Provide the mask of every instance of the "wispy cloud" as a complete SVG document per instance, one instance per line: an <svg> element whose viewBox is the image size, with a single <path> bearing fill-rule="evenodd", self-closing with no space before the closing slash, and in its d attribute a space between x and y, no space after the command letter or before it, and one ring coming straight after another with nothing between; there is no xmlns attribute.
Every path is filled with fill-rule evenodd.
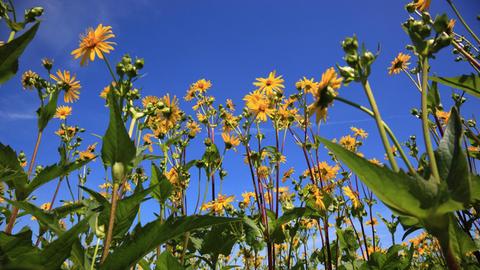
<svg viewBox="0 0 480 270"><path fill-rule="evenodd" d="M29 120L36 119L36 115L32 113L24 113L6 112L0 111L0 118L6 120Z"/></svg>

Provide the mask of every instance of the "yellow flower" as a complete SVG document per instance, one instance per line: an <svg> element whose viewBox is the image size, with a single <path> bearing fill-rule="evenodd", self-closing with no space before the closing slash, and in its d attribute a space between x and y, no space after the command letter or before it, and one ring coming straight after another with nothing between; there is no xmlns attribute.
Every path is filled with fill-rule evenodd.
<svg viewBox="0 0 480 270"><path fill-rule="evenodd" d="M56 111L54 117L57 118L64 120L69 116L71 115L72 109L70 106L60 106L56 108Z"/></svg>
<svg viewBox="0 0 480 270"><path fill-rule="evenodd" d="M244 101L246 101L246 106L250 112L254 114L259 121L267 121L267 116L271 116L273 114L274 110L271 106L270 102L269 101L266 96L259 91L257 90L252 93L247 95L244 97Z"/></svg>
<svg viewBox="0 0 480 270"><path fill-rule="evenodd" d="M239 137L238 139L235 135L234 135L227 133L223 132L221 135L223 140L225 144L226 149L231 149L233 146L233 148L237 147L240 143Z"/></svg>
<svg viewBox="0 0 480 270"><path fill-rule="evenodd" d="M79 152L79 158L82 160L88 160L96 158L94 152L96 147L96 143L93 144L88 146L87 150Z"/></svg>
<svg viewBox="0 0 480 270"><path fill-rule="evenodd" d="M312 184L308 184L308 188L310 195L314 200L314 204L317 209L321 210L325 210L325 205L323 201L323 195L321 194L321 190L316 186Z"/></svg>
<svg viewBox="0 0 480 270"><path fill-rule="evenodd" d="M337 73L333 67L332 67L328 69L322 74L322 76L321 80L318 85L318 89L323 89L329 86L333 89L336 90L340 88L343 80L343 78L339 77L337 77Z"/></svg>
<svg viewBox="0 0 480 270"><path fill-rule="evenodd" d="M294 168L292 167L284 173L282 179L282 183L286 182L287 179L291 177L291 176L294 172Z"/></svg>
<svg viewBox="0 0 480 270"><path fill-rule="evenodd" d="M314 178L317 180L327 181L335 179L338 173L339 168L338 165L334 166L330 166L325 162L319 162L316 166L312 168L314 174ZM307 169L308 170L304 171L304 175L310 177L310 171Z"/></svg>
<svg viewBox="0 0 480 270"><path fill-rule="evenodd" d="M429 9L431 1L432 0L417 0L414 4L415 8L420 11L424 11L428 9Z"/></svg>
<svg viewBox="0 0 480 270"><path fill-rule="evenodd" d="M219 194L216 200L207 203L203 205L202 204L201 210L210 210L217 214L219 214L223 213L225 209L231 207L231 204L234 200L234 196L227 196L220 194Z"/></svg>
<svg viewBox="0 0 480 270"><path fill-rule="evenodd" d="M38 79L40 78L38 74L30 70L27 71L22 74L21 82L23 87L23 89L27 89L32 90L35 85Z"/></svg>
<svg viewBox="0 0 480 270"><path fill-rule="evenodd" d="M210 80L202 79L199 80L191 85L190 89L195 92L204 93L209 89L211 88L212 84Z"/></svg>
<svg viewBox="0 0 480 270"><path fill-rule="evenodd" d="M411 56L407 54L404 54L400 52L397 56L391 63L391 65L388 70L388 75L397 74L401 73L399 72L407 69L409 64L411 63L407 62L411 59Z"/></svg>
<svg viewBox="0 0 480 270"><path fill-rule="evenodd" d="M352 203L354 208L357 209L361 206L361 203L356 192L352 191L350 187L348 186L344 186L342 189L345 195L350 199Z"/></svg>
<svg viewBox="0 0 480 270"><path fill-rule="evenodd" d="M255 193L253 192L244 192L243 194L242 192L243 202L243 203L247 205L250 204L251 200L251 198L255 198Z"/></svg>
<svg viewBox="0 0 480 270"><path fill-rule="evenodd" d="M142 103L143 107L147 107L150 103L150 105L154 105L159 104L157 103L161 100L158 97L154 96L146 96L142 99Z"/></svg>
<svg viewBox="0 0 480 270"><path fill-rule="evenodd" d="M479 153L480 151L480 147L476 146L478 147L474 146L469 146L468 149L469 152L475 153Z"/></svg>
<svg viewBox="0 0 480 270"><path fill-rule="evenodd" d="M372 219L367 221L365 224L367 225L371 225L375 226L378 225L378 220L376 218L372 218Z"/></svg>
<svg viewBox="0 0 480 270"><path fill-rule="evenodd" d="M257 89L268 96L278 92L282 92L284 88L283 84L284 80L281 75L277 77L276 76L276 71L272 71L267 78L256 78L256 82L252 83L259 88Z"/></svg>
<svg viewBox="0 0 480 270"><path fill-rule="evenodd" d="M189 121L186 126L188 130L188 136L192 138L196 136L201 130L201 128L199 124L197 122L193 121Z"/></svg>
<svg viewBox="0 0 480 270"><path fill-rule="evenodd" d="M322 74L322 78L317 87L311 88L310 92L313 96L314 102L308 106L308 110L311 115L315 114L317 124L321 119L326 120L327 111L328 107L333 103L333 98L338 95L338 90L341 86L343 78L337 76L335 69L331 67Z"/></svg>
<svg viewBox="0 0 480 270"><path fill-rule="evenodd" d="M115 37L111 29L111 26L104 26L101 24L99 24L96 29L90 28L87 30L86 34L81 37L79 44L79 48L72 51L71 53L75 59L81 58L81 66L88 64L88 61L94 61L96 54L100 59L104 59L104 53L110 53L113 49L112 45L116 43L107 40L111 38Z"/></svg>
<svg viewBox="0 0 480 270"><path fill-rule="evenodd" d="M226 106L230 111L234 111L235 110L235 106L232 100L231 99L227 99L226 102Z"/></svg>
<svg viewBox="0 0 480 270"><path fill-rule="evenodd" d="M165 134L169 131L174 128L176 124L180 121L182 113L178 106L178 101L176 97L170 98L169 93L159 100L163 105L163 109L157 109L155 116L149 118L148 123L149 127L154 131L156 136L163 134Z"/></svg>
<svg viewBox="0 0 480 270"><path fill-rule="evenodd" d="M117 83L113 82L109 85L108 85L105 87L104 88L100 94L100 97L104 99L106 99L108 94L110 91L111 87L115 87Z"/></svg>
<svg viewBox="0 0 480 270"><path fill-rule="evenodd" d="M45 211L47 211L51 209L51 203L45 203L41 205L40 208L41 209Z"/></svg>
<svg viewBox="0 0 480 270"><path fill-rule="evenodd" d="M152 142L151 137L154 137L154 134L148 133L143 136L144 145L148 146L149 151L152 152L153 152Z"/></svg>
<svg viewBox="0 0 480 270"><path fill-rule="evenodd" d="M100 189L107 189L112 187L112 184L108 182L107 182L105 183L104 183L100 185L99 186Z"/></svg>
<svg viewBox="0 0 480 270"><path fill-rule="evenodd" d="M308 79L305 77L302 78L302 79L295 83L297 89L302 90L303 90L308 93L313 93L318 87L318 83L315 82L313 78L309 79Z"/></svg>
<svg viewBox="0 0 480 270"><path fill-rule="evenodd" d="M257 173L257 177L260 179L267 179L270 173L270 171L268 167L263 165L259 167L258 166Z"/></svg>
<svg viewBox="0 0 480 270"><path fill-rule="evenodd" d="M441 111L437 110L435 113L436 117L440 120L443 125L446 125L448 123L450 115L450 112Z"/></svg>
<svg viewBox="0 0 480 270"><path fill-rule="evenodd" d="M339 140L339 144L348 150L353 151L355 151L356 150L357 142L355 138L349 135L345 136L344 136Z"/></svg>
<svg viewBox="0 0 480 270"><path fill-rule="evenodd" d="M50 74L50 77L58 83L58 84L62 84L62 86L65 91L64 98L64 102L68 103L72 103L79 99L79 90L81 86L79 81L76 81L76 77L75 75L71 75L69 71L64 70L63 73L59 70L56 72L57 76L53 75L55 74Z"/></svg>
<svg viewBox="0 0 480 270"><path fill-rule="evenodd" d="M380 161L374 158L370 159L369 158L369 162L370 162L376 165L381 166L382 164Z"/></svg>
<svg viewBox="0 0 480 270"><path fill-rule="evenodd" d="M355 137L359 137L363 139L367 138L368 134L368 133L364 131L366 130L360 129L362 128L351 127L352 132L353 132Z"/></svg>

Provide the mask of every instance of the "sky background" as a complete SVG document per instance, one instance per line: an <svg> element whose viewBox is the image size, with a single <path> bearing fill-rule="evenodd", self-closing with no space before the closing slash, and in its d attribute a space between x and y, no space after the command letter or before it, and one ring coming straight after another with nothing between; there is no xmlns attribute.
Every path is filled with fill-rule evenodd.
<svg viewBox="0 0 480 270"><path fill-rule="evenodd" d="M222 104L229 97L239 106L243 105L242 97L254 89L252 82L258 77L266 77L272 69L284 76L287 93L294 93L294 83L303 76L319 79L326 69L337 64L343 64L341 42L346 37L354 34L373 52L380 43L381 53L373 66L370 81L384 120L390 125L399 140L403 142L411 135L416 135L421 145L421 123L410 115L409 110L420 105L420 97L406 75L388 76L387 69L394 57L410 42L400 25L410 16L403 8L408 1L387 1L383 0L291 1L154 1L148 0L126 1L61 1L48 0L44 1L16 1L17 14L21 17L25 8L39 5L45 8L42 23L36 37L26 50L20 61L20 72L7 83L0 86L0 141L30 156L34 146L37 126L35 112L39 104L35 93L22 90L20 79L22 73L29 69L45 74L40 62L43 57L54 58L54 69L67 69L76 74L82 85L80 100L73 104L73 114L68 121L86 129L83 147L99 140L91 133L104 134L108 123L107 109L98 94L112 80L103 62L97 60L83 68L69 53L78 46L78 37L89 27L96 27L99 23L112 26L116 43L115 50L107 57L115 64L125 52L134 57L145 58L144 76L135 86L142 89L142 95L162 96L167 93L183 97L189 85L200 78L210 79L214 85L210 91ZM350 126L364 128L370 135L362 149L368 158L383 160L383 152L374 121L364 114L337 102L329 111L328 122L321 125L321 134L328 138L338 138L350 132ZM223 186L223 193L239 197L241 192L253 190L246 166L237 166L242 160L241 153L228 153L225 166L229 174ZM60 120L52 120L46 130L39 152L38 164L47 165L58 161L57 148L60 140L53 133L60 124ZM432 63L432 73L440 75L458 75L472 71L467 63L453 63L454 57L447 48ZM480 9L480 0L460 0L455 3L475 32L480 32L480 24L476 17ZM360 85L353 83L339 90L341 96L364 105L368 104ZM288 166L296 166L297 175L306 168L297 148L290 142L288 149ZM56 180L36 194L38 204L49 201L56 184ZM469 116L478 111L480 102L467 95L468 101L463 108L463 115ZM431 14L446 12L453 17L445 1L432 0ZM447 110L450 106L452 89L441 86L442 100ZM88 180L87 186L95 187L102 183L103 173L93 173ZM147 203L142 212L147 221L158 208ZM203 147L191 152L190 159L201 158ZM66 187L63 183L59 199L69 199ZM8 31L0 27L0 39L7 39ZM181 108L190 113L191 104L181 103ZM102 170L99 158L91 167ZM390 213L383 207L378 207L375 212ZM192 179L192 195L196 190L196 180ZM457 22L456 31L464 33L462 26Z"/></svg>

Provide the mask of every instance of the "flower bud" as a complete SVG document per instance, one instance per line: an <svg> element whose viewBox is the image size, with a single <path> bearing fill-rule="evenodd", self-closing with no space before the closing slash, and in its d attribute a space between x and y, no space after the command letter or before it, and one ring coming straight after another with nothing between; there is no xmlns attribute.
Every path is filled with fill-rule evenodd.
<svg viewBox="0 0 480 270"><path fill-rule="evenodd" d="M342 47L345 52L349 54L355 53L358 48L358 42L356 38L357 37L347 37L342 43Z"/></svg>
<svg viewBox="0 0 480 270"><path fill-rule="evenodd" d="M138 59L136 59L135 63L135 67L138 69L142 69L144 66L144 59L142 58Z"/></svg>
<svg viewBox="0 0 480 270"><path fill-rule="evenodd" d="M27 23L34 22L36 18L37 17L41 16L43 13L43 8L41 7L36 7L26 10L25 11L25 16L24 14L25 22Z"/></svg>
<svg viewBox="0 0 480 270"><path fill-rule="evenodd" d="M122 181L125 176L125 168L123 164L124 163L116 162L115 162L112 168L112 172L113 180L119 182L117 181Z"/></svg>
<svg viewBox="0 0 480 270"><path fill-rule="evenodd" d="M46 70L50 72L51 68L52 70L53 64L53 60L47 58L43 58L42 61L42 65Z"/></svg>

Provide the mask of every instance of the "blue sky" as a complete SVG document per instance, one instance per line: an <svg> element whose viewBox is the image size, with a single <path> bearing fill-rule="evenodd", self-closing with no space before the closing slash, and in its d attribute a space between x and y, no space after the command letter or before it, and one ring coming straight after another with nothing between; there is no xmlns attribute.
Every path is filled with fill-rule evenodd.
<svg viewBox="0 0 480 270"><path fill-rule="evenodd" d="M163 95L167 93L183 96L190 83L204 77L213 81L212 93L220 103L229 97L241 106L243 96L254 89L252 83L256 77L265 77L273 69L284 76L287 92L293 92L295 82L303 76L319 78L327 68L342 63L343 52L340 45L344 37L354 34L373 51L381 44L380 56L374 64L370 81L382 114L402 142L410 135L416 135L421 143L420 122L410 116L409 110L420 105L419 95L405 75L387 76L387 69L391 60L410 42L400 25L410 16L403 8L408 1L367 0L305 1L156 1L149 0L129 1L59 1L43 1L23 1L16 6L21 16L24 8L39 5L45 8L41 26L37 36L21 58L19 75L0 87L0 141L30 155L35 141L36 128L35 111L38 105L35 94L21 89L20 75L29 68L43 73L39 60L44 57L55 58L55 68L67 69L77 74L82 86L80 100L73 105L73 115L69 121L87 129L84 145L99 140L89 133L103 134L107 125L107 115L104 101L97 95L111 80L103 62L96 61L83 68L71 57L70 52L77 47L79 34L84 33L85 29L100 23L112 26L117 44L113 53L108 56L111 62L116 62L124 53L145 58L144 78L138 81L137 85L144 95ZM371 134L362 150L370 157L383 158L383 151L374 123L369 117L342 104L335 104L330 111L328 123L321 126L322 135L328 138L339 137L349 132L349 128L354 125L365 129ZM224 183L223 193L235 194L252 189L247 167L234 166L241 161L240 155L229 154L225 166L230 175ZM39 153L39 163L46 165L57 161L56 148L59 142L54 133L60 122L54 119L48 126ZM454 56L445 49L432 64L432 72L441 75L461 74L472 71L466 63L453 63ZM457 1L457 6L475 31L480 32L479 22L475 19L480 7L480 2L473 0ZM340 89L340 95L362 104L368 104L360 85L352 84ZM292 143L289 148L289 159L299 172L305 168ZM470 96L463 113L469 116L478 111L479 102ZM451 12L445 1L433 0L431 13ZM37 194L39 203L49 201L55 182ZM451 89L441 87L444 106L449 108ZM88 185L94 187L101 183L103 174L91 174ZM2 40L8 36L5 28L0 28ZM64 184L60 197L68 199ZM183 102L182 108L189 112L190 105ZM199 150L196 157L194 151L190 158L200 158ZM147 207L144 213L158 210ZM462 26L457 24L457 30L463 34ZM99 159L93 167L101 168ZM377 211L385 212L382 207Z"/></svg>

